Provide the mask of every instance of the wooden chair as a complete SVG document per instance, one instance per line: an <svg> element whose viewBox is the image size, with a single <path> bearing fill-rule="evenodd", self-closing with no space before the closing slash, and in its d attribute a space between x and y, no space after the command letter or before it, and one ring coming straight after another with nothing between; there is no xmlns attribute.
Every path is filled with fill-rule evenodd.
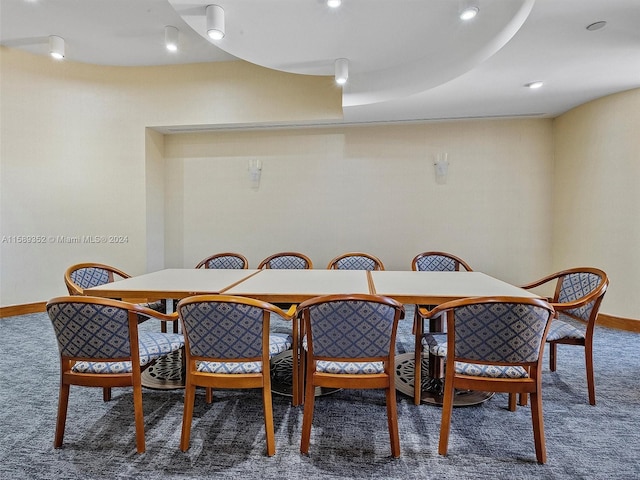
<svg viewBox="0 0 640 480"><path fill-rule="evenodd" d="M312 269L313 265L311 259L302 253L292 252L282 252L271 255L258 264L258 269Z"/></svg>
<svg viewBox="0 0 640 480"><path fill-rule="evenodd" d="M413 258L411 268L415 271L472 271L472 268L462 259L452 254L438 251L429 251L420 253Z"/></svg>
<svg viewBox="0 0 640 480"><path fill-rule="evenodd" d="M425 337L424 320L420 313L421 309L431 310L434 306L422 306L416 305L414 312L414 321L413 332L415 336L414 381L414 404L419 405L421 401L422 383L422 358L424 349L428 348L431 355L429 366L429 380L427 388L439 394L442 389L442 379L444 375L444 359L446 355L446 334L436 335L430 335L431 346L427 342L427 337ZM440 251L427 251L416 255L413 259L411 265L413 271L472 271L471 267L462 259L452 254ZM430 318L428 332L442 332L444 328L444 323L441 317Z"/></svg>
<svg viewBox="0 0 640 480"><path fill-rule="evenodd" d="M397 458L400 453L395 386L394 379L395 371L394 367L395 343L398 321L404 317L404 306L392 299L376 295L355 294L351 295L329 295L307 300L299 305L298 314L304 326L301 331L306 333L304 343L306 350L306 390L300 451L308 454L313 419L316 387L359 389L384 389L386 396L387 416L392 455Z"/></svg>
<svg viewBox="0 0 640 480"><path fill-rule="evenodd" d="M589 402L592 406L596 404L593 360L593 338L599 309L609 283L606 273L600 269L588 267L577 267L555 273L521 287L527 289L549 286L554 288L554 293L549 299L556 311L556 317L552 323L546 340L549 345L549 365L551 371L556 371L557 361L557 346L560 344L582 346L585 350L586 372ZM526 404L526 398L521 398L521 404Z"/></svg>
<svg viewBox="0 0 640 480"><path fill-rule="evenodd" d="M197 269L201 268L210 269L248 269L249 264L247 258L241 254L228 252L214 254L208 257L199 262L195 267Z"/></svg>
<svg viewBox="0 0 640 480"><path fill-rule="evenodd" d="M384 270L384 265L380 259L370 254L361 252L348 252L350 253L345 253L336 257L329 262L327 269L361 270Z"/></svg>
<svg viewBox="0 0 640 480"><path fill-rule="evenodd" d="M80 263L69 267L65 272L64 277L65 284L70 295L84 295L84 289L98 286L113 282L115 280L130 278L130 275L114 267L105 264L97 263Z"/></svg>
<svg viewBox="0 0 640 480"><path fill-rule="evenodd" d="M60 353L60 387L54 447L58 448L62 446L66 423L70 386L102 387L105 401L111 399L111 387L133 387L133 396L137 453L145 452L144 424L142 400L141 372L158 359L181 349L184 345L183 335L155 332L138 332L138 316L143 315L167 322L177 321L177 315L166 315L141 306L120 301L86 296L67 296L54 298L48 302L46 308L54 329Z"/></svg>
<svg viewBox="0 0 640 480"><path fill-rule="evenodd" d="M539 463L546 463L546 451L542 404L542 361L544 344L554 313L553 307L543 299L515 297L480 297L452 301L439 305L429 312L428 317L445 314L447 318L447 355L444 388L444 399L438 452L444 456L447 452L455 389L463 389L509 393L509 410L515 409L515 394L522 393L531 395L531 409L536 457Z"/></svg>
<svg viewBox="0 0 640 480"><path fill-rule="evenodd" d="M90 262L71 265L65 272L64 276L64 280L70 295L85 295L85 289L102 285L123 279L130 278L131 276L115 267L100 263ZM166 302L163 300L139 303L141 306L152 309L161 313L166 313ZM162 333L166 332L167 324L161 323ZM174 333L177 333L178 323L173 322ZM143 321L148 317L140 316L138 321ZM128 301L133 299L122 299Z"/></svg>
<svg viewBox="0 0 640 480"><path fill-rule="evenodd" d="M261 388L262 392L267 449L267 456L275 454L275 446L269 362L270 357L292 347L292 337L270 334L270 313L292 320L295 310L286 313L274 305L254 299L222 295L202 295L183 299L177 306L185 338L186 366L186 381L183 420L180 447L183 452L189 449L196 386L206 387L208 396L213 388Z"/></svg>

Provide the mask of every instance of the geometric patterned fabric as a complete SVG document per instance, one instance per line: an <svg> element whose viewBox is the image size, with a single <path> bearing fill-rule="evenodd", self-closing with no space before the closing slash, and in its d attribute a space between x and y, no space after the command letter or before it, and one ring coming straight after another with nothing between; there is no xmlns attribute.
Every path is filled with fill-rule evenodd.
<svg viewBox="0 0 640 480"><path fill-rule="evenodd" d="M382 361L358 361L353 359L364 358L386 357L389 353L395 310L392 306L378 303L359 300L339 300L309 306L309 314L311 331L307 332L313 340L313 353L315 357L346 358L350 362L317 360L317 371L336 373L380 373L384 371Z"/></svg>
<svg viewBox="0 0 640 480"><path fill-rule="evenodd" d="M214 373L246 373L262 371L262 361L256 360L262 357L263 308L239 303L225 302L197 302L180 306L180 314L191 355L219 360L232 360L230 361L199 361L197 367L198 371ZM271 356L291 348L294 339L289 335L270 334L269 356Z"/></svg>
<svg viewBox="0 0 640 480"><path fill-rule="evenodd" d="M455 361L455 373L464 375L495 378L525 378L529 376L526 369L517 365L508 365L537 361L543 334L548 318L548 311L539 307L514 303L482 303L459 307L454 309L456 343L455 348L456 358L463 358L472 362ZM446 356L447 347L444 343L447 338L447 334L426 334L422 341L423 346L429 349L430 353L437 356ZM504 365L489 365L482 363L473 363L473 361L504 363Z"/></svg>
<svg viewBox="0 0 640 480"><path fill-rule="evenodd" d="M342 270L376 270L377 263L373 259L363 256L359 256L355 255L353 256L346 257L337 261L336 268Z"/></svg>
<svg viewBox="0 0 640 480"><path fill-rule="evenodd" d="M230 255L226 256L220 256L212 259L207 262L207 268L212 269L244 269L244 260L238 257Z"/></svg>
<svg viewBox="0 0 640 480"><path fill-rule="evenodd" d="M83 289L99 286L109 283L109 272L105 269L93 267L89 267L76 270L70 273L70 277L72 281Z"/></svg>
<svg viewBox="0 0 640 480"><path fill-rule="evenodd" d="M578 308L564 310L557 318L552 321L547 338L548 342L564 339L570 339L585 340L585 328L573 326L576 323L573 318L577 318L587 322L592 314L597 298L591 302ZM576 272L562 276L561 283L557 301L563 303L576 301L588 295L600 286L603 280L599 275L589 272Z"/></svg>
<svg viewBox="0 0 640 480"><path fill-rule="evenodd" d="M418 259L416 262L416 266L418 271L456 271L456 261L450 257L439 255L428 255Z"/></svg>
<svg viewBox="0 0 640 480"><path fill-rule="evenodd" d="M515 364L537 361L539 355L542 338L548 319L548 311L540 307L516 303L480 303L453 308L455 323L455 357L467 360L486 361L494 363Z"/></svg>
<svg viewBox="0 0 640 480"><path fill-rule="evenodd" d="M548 342L555 341L562 339L575 339L577 340L586 338L584 329L578 328L570 323L576 321L560 312L558 318L553 320L552 320L547 339Z"/></svg>
<svg viewBox="0 0 640 480"><path fill-rule="evenodd" d="M49 305L48 312L56 337L61 356L76 358L89 358L97 361L79 361L72 367L74 372L110 373L131 372L129 325L128 310L123 308L94 304L71 302L62 302ZM140 361L141 367L184 346L183 335L174 334L140 333L139 340ZM99 361L102 359L117 360L112 362Z"/></svg>
<svg viewBox="0 0 640 480"><path fill-rule="evenodd" d="M563 277L557 301L561 303L573 302L589 294L599 287L603 280L599 275L588 272L578 272L569 274ZM573 309L565 310L565 312L584 321L588 321L594 306L595 300L581 307Z"/></svg>
<svg viewBox="0 0 640 480"><path fill-rule="evenodd" d="M291 255L284 255L273 258L269 262L269 269L305 269L310 268L306 260L300 257Z"/></svg>

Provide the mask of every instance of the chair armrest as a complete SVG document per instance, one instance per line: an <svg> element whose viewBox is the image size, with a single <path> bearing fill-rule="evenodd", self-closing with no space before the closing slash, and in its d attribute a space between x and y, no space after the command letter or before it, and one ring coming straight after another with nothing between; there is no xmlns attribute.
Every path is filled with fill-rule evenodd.
<svg viewBox="0 0 640 480"><path fill-rule="evenodd" d="M165 314L144 306L136 304L132 304L133 307L132 310L141 315L145 316L149 318L154 318L161 321L168 322L173 322L177 321L179 317L178 312L174 312L170 314Z"/></svg>

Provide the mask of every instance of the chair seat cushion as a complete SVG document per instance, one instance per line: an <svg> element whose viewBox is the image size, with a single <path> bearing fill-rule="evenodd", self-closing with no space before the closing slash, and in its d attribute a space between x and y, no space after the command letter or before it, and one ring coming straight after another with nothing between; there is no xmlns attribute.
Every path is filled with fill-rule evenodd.
<svg viewBox="0 0 640 480"><path fill-rule="evenodd" d="M234 374L257 373L262 373L262 361L252 362L218 362L198 361L196 367L198 372L222 374Z"/></svg>
<svg viewBox="0 0 640 480"><path fill-rule="evenodd" d="M383 362L346 362L326 361L318 360L316 364L316 372L339 374L371 374L384 373L384 366ZM303 336L302 345L305 350L307 349L307 337Z"/></svg>
<svg viewBox="0 0 640 480"><path fill-rule="evenodd" d="M178 334L155 332L139 332L139 344L140 364L142 368L151 362L178 350L184 346L184 335ZM131 361L111 362L87 361L82 361L77 363L72 367L72 371L76 373L130 373L132 370Z"/></svg>
<svg viewBox="0 0 640 480"><path fill-rule="evenodd" d="M422 343L424 349L428 349L430 354L439 357L446 357L447 353L447 337L446 333L428 333L423 336Z"/></svg>
<svg viewBox="0 0 640 480"><path fill-rule="evenodd" d="M384 373L384 367L383 362L344 362L326 361L318 360L316 364L316 372L339 374L373 374Z"/></svg>
<svg viewBox="0 0 640 480"><path fill-rule="evenodd" d="M558 318L553 320L550 326L546 341L557 341L563 339L584 339L585 337L584 331L565 321L570 319L561 313Z"/></svg>
<svg viewBox="0 0 640 480"><path fill-rule="evenodd" d="M249 373L258 373L262 372L262 362L213 362L201 361L197 363L197 371L201 372L210 373L236 374ZM269 355L272 357L287 350L291 349L293 342L293 337L285 333L271 333L269 338L270 342L269 349Z"/></svg>
<svg viewBox="0 0 640 480"><path fill-rule="evenodd" d="M500 378L528 378L528 372L523 367L517 366L505 366L489 365L459 362L455 362L456 373L458 374L481 377Z"/></svg>
<svg viewBox="0 0 640 480"><path fill-rule="evenodd" d="M292 348L293 342L293 338L290 334L282 333L271 333L270 336L269 354L272 358L275 354L276 355Z"/></svg>

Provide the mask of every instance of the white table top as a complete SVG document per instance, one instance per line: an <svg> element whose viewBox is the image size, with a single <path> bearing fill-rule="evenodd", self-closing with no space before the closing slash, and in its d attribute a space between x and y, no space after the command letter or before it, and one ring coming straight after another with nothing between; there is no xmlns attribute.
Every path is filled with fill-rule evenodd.
<svg viewBox="0 0 640 480"><path fill-rule="evenodd" d="M392 297L403 303L432 304L437 304L456 299L483 296L507 296L537 298L538 295L480 272L441 272L419 271L372 271L371 275L376 294Z"/></svg>
<svg viewBox="0 0 640 480"><path fill-rule="evenodd" d="M344 293L370 293L367 271L345 270L324 270L320 269L300 270L289 270L267 269L256 275L247 279L224 292L226 294L252 297L275 303L282 302L298 303L307 299L322 295Z"/></svg>
<svg viewBox="0 0 640 480"><path fill-rule="evenodd" d="M85 294L105 297L120 298L132 297L165 298L182 298L197 294L213 294L220 293L225 289L244 279L262 271L243 269L166 269L109 283L96 287L85 289Z"/></svg>
<svg viewBox="0 0 640 480"><path fill-rule="evenodd" d="M144 297L149 299L170 298L181 298L198 294L215 294L220 293L251 297L274 303L297 303L319 295L346 293L373 293L391 297L403 303L436 304L452 299L480 296L498 296L537 297L535 294L479 272L441 272L326 270L322 269L300 270L285 270L166 269L86 289L86 294L105 297L118 298Z"/></svg>

